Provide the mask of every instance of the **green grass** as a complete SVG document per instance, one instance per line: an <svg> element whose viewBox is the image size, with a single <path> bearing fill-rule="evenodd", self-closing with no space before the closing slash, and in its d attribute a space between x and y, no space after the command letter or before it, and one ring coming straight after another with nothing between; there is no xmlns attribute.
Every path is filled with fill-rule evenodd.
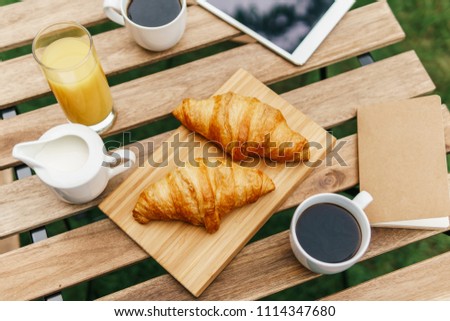
<svg viewBox="0 0 450 321"><path fill-rule="evenodd" d="M390 5L407 36L405 41L373 52L374 59L379 60L410 50L415 50L437 87L436 93L440 95L444 103L450 102L449 84L450 80L450 19L450 2L446 0L425 1L421 0L399 1L391 0ZM353 267L344 273L330 276L324 276L265 298L272 300L313 300L346 288L450 250L450 238L443 233L368 260ZM63 295L66 300L91 300L166 273L153 259L148 259L87 282L63 290ZM228 50L238 45L231 42L227 42L157 63L109 78L112 85L121 83L214 54L223 50ZM65 232L69 228L74 229L106 217L98 210L93 210L83 214L70 218L65 222L57 222L47 226L50 236ZM252 240L252 242L288 229L293 209L289 209L273 216L263 227ZM143 139L174 128L179 124L172 117L149 125L140 127L132 131L133 140ZM312 72L270 86L279 94L320 80L318 72ZM48 96L18 105L19 112L24 112L55 103L53 96ZM328 77L359 67L355 58L328 67ZM331 130L336 137L344 137L356 132L356 122L352 120ZM23 47L0 53L0 61L30 53L30 46ZM88 29L94 34L117 28L115 24L109 22ZM107 139L107 144L116 147L114 141L123 141L120 134ZM21 234L22 245L31 243L28 234ZM357 7L373 2L369 0L358 0ZM0 0L0 6L18 1L12 0ZM354 195L357 189L348 190L348 196Z"/></svg>

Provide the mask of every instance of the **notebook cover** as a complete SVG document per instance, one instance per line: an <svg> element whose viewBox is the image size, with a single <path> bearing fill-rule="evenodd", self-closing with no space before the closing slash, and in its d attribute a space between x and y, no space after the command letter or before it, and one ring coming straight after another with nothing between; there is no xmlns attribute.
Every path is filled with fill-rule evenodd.
<svg viewBox="0 0 450 321"><path fill-rule="evenodd" d="M365 209L372 224L386 222L407 221L434 218L450 216L450 201L447 174L446 154L443 122L441 108L441 101L439 95L361 107L358 111L358 140L360 188L369 192L375 200Z"/></svg>

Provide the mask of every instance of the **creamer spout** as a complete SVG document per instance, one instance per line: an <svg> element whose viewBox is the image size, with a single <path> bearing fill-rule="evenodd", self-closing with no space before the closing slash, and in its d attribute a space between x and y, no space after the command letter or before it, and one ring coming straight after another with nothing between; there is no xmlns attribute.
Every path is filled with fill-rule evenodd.
<svg viewBox="0 0 450 321"><path fill-rule="evenodd" d="M36 156L43 148L48 141L32 141L30 142L26 142L15 145L12 152L12 156L17 159L21 161L33 169L38 168L44 168L43 164L36 160Z"/></svg>

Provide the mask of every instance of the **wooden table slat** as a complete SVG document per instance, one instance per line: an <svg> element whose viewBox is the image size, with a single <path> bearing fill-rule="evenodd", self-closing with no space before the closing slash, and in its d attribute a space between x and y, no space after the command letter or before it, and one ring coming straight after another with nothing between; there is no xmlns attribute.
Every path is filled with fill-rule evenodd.
<svg viewBox="0 0 450 321"><path fill-rule="evenodd" d="M208 96L240 68L244 68L264 83L272 83L296 75L388 45L404 38L404 33L387 5L382 3L376 3L352 11L345 17L305 66L297 67L258 44L250 44L174 68L113 87L112 92L119 118L107 135L124 131L151 122L167 115L183 97L194 97L199 98ZM18 163L11 155L12 147L18 142L35 139L51 127L66 122L64 115L57 105L52 105L6 120L4 125L0 129L0 143L3 147L0 153L0 170Z"/></svg>
<svg viewBox="0 0 450 321"><path fill-rule="evenodd" d="M289 233L285 231L249 245L243 249L223 272L217 278L198 300L256 300L321 276L308 270L300 265L292 253L289 243ZM124 301L131 300L148 301L169 300L192 300L196 299L174 279L169 275L161 276L101 298L99 300L117 300ZM387 229L373 228L371 244L369 250L361 260L365 260L430 236L440 232L433 231L394 229Z"/></svg>
<svg viewBox="0 0 450 321"><path fill-rule="evenodd" d="M391 100L413 97L424 94L433 90L434 86L418 58L413 52L408 52L375 63L302 88L284 94L281 96L321 125L328 128L354 117L358 106ZM108 188L101 197L89 203L81 205L69 205L59 201L51 192L44 187L37 177L26 178L5 186L0 186L0 199L5 200L0 202L0 237L28 230L77 213L95 206L107 195L118 186L127 173L109 183ZM148 147L150 141L156 147L172 133L166 133L141 141L142 147ZM149 153L146 151L140 151L141 156ZM331 177L329 173L326 178L330 181ZM294 193L299 193L301 189L297 189ZM450 118L446 123L450 124ZM19 214L21 219L17 220Z"/></svg>
<svg viewBox="0 0 450 321"><path fill-rule="evenodd" d="M19 248L20 246L19 237L16 233L16 235L11 235L11 236L4 239L0 239L0 254L5 253L13 249ZM0 186L2 185L11 183L13 180L13 169L9 169L7 170L0 171ZM0 126L2 121L0 119Z"/></svg>
<svg viewBox="0 0 450 321"><path fill-rule="evenodd" d="M28 44L32 41L38 30L54 23L62 21L71 21L75 20L83 25L90 26L102 22L107 21L107 17L103 14L103 0L78 0L74 1L60 0L22 0L21 2L0 6L0 32L2 36L0 39L0 52ZM188 5L196 4L196 0L187 0Z"/></svg>
<svg viewBox="0 0 450 321"><path fill-rule="evenodd" d="M351 300L370 301L374 300L393 301L405 301L416 300L420 301L439 300L450 300L450 251L440 255L393 272L327 297L322 300L345 301Z"/></svg>
<svg viewBox="0 0 450 321"><path fill-rule="evenodd" d="M120 28L93 36L95 46L104 71L108 75L112 75L162 60L189 51L229 39L241 33L226 23L199 7L195 6L188 9L188 20L186 32L181 41L174 48L161 52L149 52L136 44L125 28ZM5 108L49 93L50 89L38 65L31 54L5 61L0 63L2 70L0 77L0 108Z"/></svg>
<svg viewBox="0 0 450 321"><path fill-rule="evenodd" d="M147 254L109 220L103 220L0 256L3 265L0 269L0 300L24 300L42 296L146 258ZM287 232L285 231L249 245L240 253L205 292L201 299L217 300L222 299L256 299L309 280L317 276L309 272L298 263L290 251ZM437 231L374 228L371 246L365 258L369 258L436 234ZM140 296L140 300L151 299L181 300L194 298L169 275L149 280L151 290L144 291L147 295ZM260 271L261 283L255 279L255 270Z"/></svg>
<svg viewBox="0 0 450 321"><path fill-rule="evenodd" d="M56 236L49 239L0 256L0 280L0 299L30 299L51 293L61 289L106 273L143 259L148 255L110 220L103 220ZM318 168L298 187L298 192L291 195L290 205L298 204L310 195L321 192L335 192L355 185L358 181L356 135L338 140L337 144L347 141L343 146L339 153L347 162L347 166L342 166L334 161L332 166L327 166L325 162ZM303 279L288 277L289 268L298 268L298 264L292 264L293 255L284 255L279 258L273 254L266 254L270 259L285 260L282 265L286 269L273 269L271 273L277 273L273 280L280 283L280 288L276 288L268 282L255 282L254 277L255 268L259 271L258 275L266 276L261 269L266 265L261 263L262 254L258 253L250 261L253 265L247 269L247 274L244 278L243 273L234 274L231 282L237 278L242 281L234 285L240 287L246 278L251 279L254 286L264 287L252 294L252 299L264 296L299 283ZM375 229L369 252L375 255L437 233L436 231L407 231L400 229ZM273 241L273 236L263 240L269 248ZM384 233L391 233L395 236L394 240L389 239ZM226 295L225 285L220 292L222 297ZM245 286L239 291L247 293L249 286ZM289 246L285 235L285 248ZM276 249L276 253L283 253L282 249ZM309 279L313 276L308 273L305 280ZM166 291L167 287L162 285L162 291ZM376 238L376 233L381 233L380 237ZM265 284L270 284L266 289Z"/></svg>
<svg viewBox="0 0 450 321"><path fill-rule="evenodd" d="M0 300L27 300L53 293L73 284L86 280L100 274L137 262L147 257L147 254L111 221L107 220L102 220L19 249L0 255L0 280ZM14 270L11 269L13 261L15 266ZM86 264L91 265L90 269Z"/></svg>
<svg viewBox="0 0 450 321"><path fill-rule="evenodd" d="M28 0L0 7L0 35L0 52L30 43L39 30L51 24L63 21L71 21L75 20L84 25L92 25L99 22L106 21L106 17L103 13L103 0L79 0L75 1L59 0Z"/></svg>

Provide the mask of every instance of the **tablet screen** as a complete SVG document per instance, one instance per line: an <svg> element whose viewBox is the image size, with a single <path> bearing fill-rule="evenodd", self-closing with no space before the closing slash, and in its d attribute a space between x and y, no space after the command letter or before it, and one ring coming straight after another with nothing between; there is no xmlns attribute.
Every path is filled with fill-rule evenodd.
<svg viewBox="0 0 450 321"><path fill-rule="evenodd" d="M208 2L228 15L259 34L279 47L292 54L299 45L315 25L333 4L336 0L225 0L208 0Z"/></svg>

